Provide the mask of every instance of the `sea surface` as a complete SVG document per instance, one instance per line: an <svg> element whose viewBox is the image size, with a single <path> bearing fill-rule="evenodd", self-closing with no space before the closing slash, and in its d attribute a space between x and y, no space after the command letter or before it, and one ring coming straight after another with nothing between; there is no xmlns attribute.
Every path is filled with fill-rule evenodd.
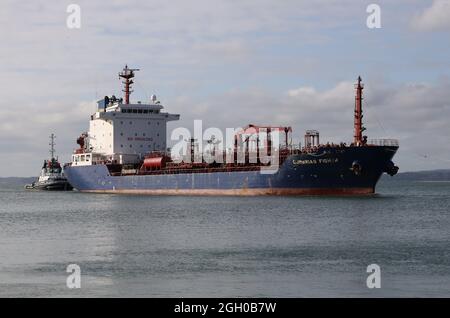
<svg viewBox="0 0 450 318"><path fill-rule="evenodd" d="M0 296L5 297L372 297L450 297L450 182L401 182L381 180L377 195L369 197L184 197L87 194L75 192L42 192L26 191L19 187L0 188ZM68 264L77 264L81 270L81 289L69 289L66 284ZM381 288L368 289L366 282L370 263L380 266Z"/></svg>

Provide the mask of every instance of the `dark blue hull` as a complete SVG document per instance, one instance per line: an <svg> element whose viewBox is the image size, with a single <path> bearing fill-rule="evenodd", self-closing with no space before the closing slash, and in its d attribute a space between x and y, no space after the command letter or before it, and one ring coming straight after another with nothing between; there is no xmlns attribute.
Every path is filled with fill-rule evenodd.
<svg viewBox="0 0 450 318"><path fill-rule="evenodd" d="M325 148L315 154L302 154L289 156L275 174L265 174L258 171L245 171L167 174L137 175L111 176L106 165L78 166L69 166L65 168L65 173L71 185L79 191L90 192L152 194L161 195L315 195L370 194L375 192L375 187L380 177L392 164L391 160L398 148L394 146L368 146L363 147ZM360 166L357 172L354 168L355 162Z"/></svg>

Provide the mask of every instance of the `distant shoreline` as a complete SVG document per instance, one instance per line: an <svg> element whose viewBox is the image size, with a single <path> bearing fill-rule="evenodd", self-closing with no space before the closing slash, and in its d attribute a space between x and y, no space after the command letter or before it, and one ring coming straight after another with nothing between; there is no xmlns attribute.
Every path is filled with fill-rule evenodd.
<svg viewBox="0 0 450 318"><path fill-rule="evenodd" d="M411 172L402 172L391 178L400 181L425 181L429 182L446 181L450 181L450 169L440 169L436 170L419 171ZM382 180L386 180L392 179L388 176L384 174Z"/></svg>
<svg viewBox="0 0 450 318"><path fill-rule="evenodd" d="M450 180L417 180L415 181L426 183L450 183Z"/></svg>

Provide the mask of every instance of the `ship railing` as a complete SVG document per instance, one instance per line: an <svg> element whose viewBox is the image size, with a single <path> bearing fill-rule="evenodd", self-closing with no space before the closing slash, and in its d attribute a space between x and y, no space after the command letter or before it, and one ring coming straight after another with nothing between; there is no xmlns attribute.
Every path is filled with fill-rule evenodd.
<svg viewBox="0 0 450 318"><path fill-rule="evenodd" d="M370 139L372 140L368 140L367 144L369 145L382 146L393 146L398 147L399 145L399 141L396 139Z"/></svg>

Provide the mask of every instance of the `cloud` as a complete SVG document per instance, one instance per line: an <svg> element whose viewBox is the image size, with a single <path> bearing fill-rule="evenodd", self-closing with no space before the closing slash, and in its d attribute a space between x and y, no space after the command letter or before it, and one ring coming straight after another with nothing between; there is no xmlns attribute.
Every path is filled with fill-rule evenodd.
<svg viewBox="0 0 450 318"><path fill-rule="evenodd" d="M181 121L170 123L169 130L179 127L186 127L192 130L193 119L203 119L203 130L209 127L230 128L242 127L248 124L293 126L295 143L301 142L304 131L308 129L320 130L322 142L350 142L353 134L353 119L354 93L353 80L340 81L328 89L320 89L310 86L302 86L279 93L274 93L263 89L233 90L197 99L190 96L178 96L165 101L165 111L181 114ZM447 122L450 117L450 80L443 79L438 84L422 83L414 83L398 85L388 85L381 82L367 83L364 93L364 120L369 138L399 138L401 147L395 160L403 170L440 168L450 165L450 147L446 147L450 133L450 127ZM52 132L57 133L57 150L65 161L69 160L69 155L75 147L75 138L83 131L87 129L89 117L95 108L95 101L86 101L74 105L60 104L56 107L52 102L46 105L28 107L24 117L17 116L14 112L1 105L0 122L5 123L0 126L0 148L9 150L0 156L0 162L10 162L14 169L8 170L9 174L21 174L20 171L32 171L31 163L14 159L18 156L39 161L47 156L48 135Z"/></svg>
<svg viewBox="0 0 450 318"><path fill-rule="evenodd" d="M432 80L441 75L448 76L448 48L441 44L439 50L415 50L427 35L414 35L414 40L409 42L391 30L410 18L410 12L423 3L419 0L386 1L381 4L386 25L378 33L366 28L366 3L355 0L286 0L282 1L264 0L179 0L163 1L113 0L108 2L80 0L76 2L81 6L81 30L69 30L66 26L66 7L73 1L39 0L28 2L2 0L0 6L0 62L2 95L0 101L0 154L0 175L37 174L33 161L38 163L48 155L48 134L57 133L57 150L66 162L75 146L75 138L88 127L89 116L95 109L94 99L114 93L118 96L122 89L116 75L124 64L140 68L132 96L133 100L147 100L154 92L166 106L167 111L182 114L180 125L189 126L195 118L204 119L207 126L236 127L248 124L293 125L299 141L304 129L320 129L323 139L348 141L352 137L353 75L361 73L374 77L381 73L386 80L367 84L366 93L366 120L371 135L384 135L374 118L378 117L391 136L410 140L404 145L412 144L415 137L422 141L421 150L441 156L446 149L424 140L441 140L448 132L443 125L448 87L442 83L433 85ZM403 83L406 79L414 84L397 84L396 89L387 86L388 79ZM422 161L407 164L412 169L424 169ZM439 44L445 42L437 36L432 43ZM422 134L413 130L421 126ZM179 123L173 122L168 127L173 128Z"/></svg>
<svg viewBox="0 0 450 318"><path fill-rule="evenodd" d="M294 142L301 142L304 131L308 129L320 130L322 142L351 142L353 131L354 89L352 81L341 81L329 89L321 90L311 86L297 87L277 96L263 90L241 91L231 91L227 93L210 97L200 101L184 97L171 102L167 110L181 112L181 122L171 124L172 129L179 126L191 128L194 119L204 119L203 128L216 127L223 129L227 127L242 127L248 124L273 125L288 125L294 128ZM412 83L395 86L377 82L367 83L364 93L364 121L369 139L384 138L394 138L399 139L401 147L396 159L402 170L429 169L450 166L450 147L446 146L450 135L450 127L447 122L450 117L450 80L443 80L436 84Z"/></svg>
<svg viewBox="0 0 450 318"><path fill-rule="evenodd" d="M450 30L450 0L434 0L431 6L423 11L420 15L415 16L412 21L412 27L417 30L423 31L446 30Z"/></svg>

